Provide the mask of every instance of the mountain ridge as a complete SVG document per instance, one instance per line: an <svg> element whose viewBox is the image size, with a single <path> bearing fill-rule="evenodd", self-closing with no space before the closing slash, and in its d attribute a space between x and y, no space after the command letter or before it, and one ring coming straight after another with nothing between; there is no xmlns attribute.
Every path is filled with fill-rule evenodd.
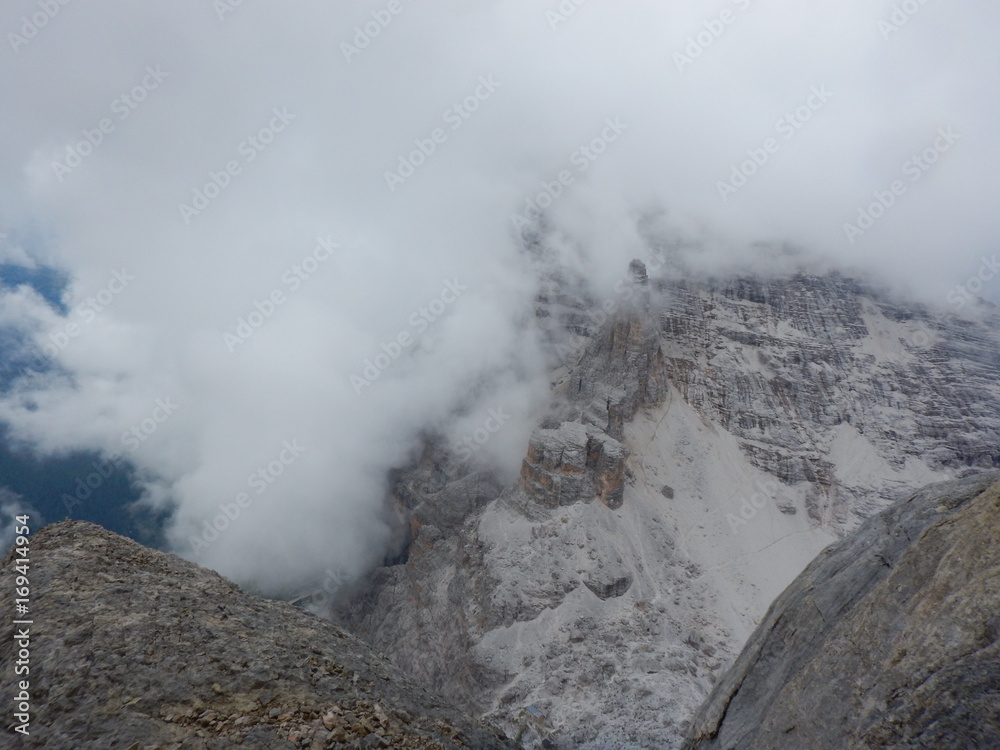
<svg viewBox="0 0 1000 750"><path fill-rule="evenodd" d="M475 466L456 473L447 451L430 441L419 464L403 472L392 495L418 531L404 564L380 568L362 599L335 612L346 626L471 710L484 710L512 733L523 731L522 712L530 705L546 717L539 734L564 747L642 746L677 747L694 712L782 590L820 551L914 488L1000 465L999 315L986 308L983 324L895 299L840 274L682 281L633 261L608 315L588 315L601 305L564 270L550 276L537 302L536 317L561 361L553 372L551 405L531 438L518 484L506 486ZM477 477L485 489L474 504L455 505L458 488Z"/></svg>
<svg viewBox="0 0 1000 750"><path fill-rule="evenodd" d="M18 746L73 750L96 748L275 748L402 747L425 748L510 748L515 746L495 729L466 716L407 677L380 655L334 624L288 604L252 596L208 569L144 546L87 522L66 521L44 527L30 537L31 580L30 735L17 737ZM14 626L9 618L0 628L0 691L13 697L19 677L14 670ZM0 606L13 612L14 551L9 553L0 577ZM12 726L5 727L6 742L14 743Z"/></svg>

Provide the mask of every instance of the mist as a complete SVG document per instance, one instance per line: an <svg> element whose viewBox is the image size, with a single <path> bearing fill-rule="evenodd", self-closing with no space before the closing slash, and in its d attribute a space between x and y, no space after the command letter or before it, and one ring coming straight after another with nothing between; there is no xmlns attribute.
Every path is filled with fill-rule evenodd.
<svg viewBox="0 0 1000 750"><path fill-rule="evenodd" d="M0 417L17 441L42 456L89 449L135 467L147 507L171 511L167 533L171 550L263 591L285 592L314 584L334 571L351 578L378 563L396 544L386 472L415 459L429 433L457 451L481 427L491 436L466 459L513 477L546 391L549 356L531 320L538 271L523 247L522 233L544 217L545 237L560 259L600 290L622 276L630 259L649 254L650 228L684 245L691 268L719 273L757 263L760 244L796 246L815 268L844 268L956 311L948 295L979 273L978 294L1000 301L1000 284L991 274L1000 219L989 203L998 191L996 70L1000 9L988 5L848 0L828 8L779 0L664 3L401 2L280 3L192 0L148 5L16 1L0 10L3 113L0 147L0 257L6 265L57 267L71 280L58 306L24 285L2 291L0 324L18 330L46 365L26 374L0 398Z"/></svg>

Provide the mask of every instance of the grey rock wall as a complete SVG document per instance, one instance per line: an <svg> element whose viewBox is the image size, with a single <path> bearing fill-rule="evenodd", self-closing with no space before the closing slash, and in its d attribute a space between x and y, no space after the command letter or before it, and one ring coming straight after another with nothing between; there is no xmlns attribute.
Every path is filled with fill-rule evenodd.
<svg viewBox="0 0 1000 750"><path fill-rule="evenodd" d="M1000 536L1000 473L991 472L972 478L931 486L867 521L854 535L824 551L778 598L736 662L718 684L697 717L686 750L830 750L866 748L1000 748Z"/></svg>
<svg viewBox="0 0 1000 750"><path fill-rule="evenodd" d="M662 430L671 430L669 409L681 403L720 445L735 439L743 464L767 475L782 492L761 494L779 515L841 538L903 494L930 482L1000 466L1000 314L986 307L976 321L894 299L883 292L837 274L693 281L659 276L634 263L610 300L600 301L563 271L546 276L535 310L553 352L551 403L526 447L519 481L506 488L472 465L455 471L444 454L435 453L401 473L393 496L413 514L415 534L405 563L378 569L365 595L340 613L345 624L414 676L472 711L485 711L514 725L530 701L544 707L557 747L632 741L647 747L672 747L713 684L723 660L735 657L752 625L736 638L723 625L733 604L704 587L710 573L694 563L672 510L740 512L736 498L703 496L704 488L679 475L658 476L644 445L628 441L630 426L645 415L663 416ZM646 477L663 505L629 509ZM762 556L775 539L760 541Z"/></svg>

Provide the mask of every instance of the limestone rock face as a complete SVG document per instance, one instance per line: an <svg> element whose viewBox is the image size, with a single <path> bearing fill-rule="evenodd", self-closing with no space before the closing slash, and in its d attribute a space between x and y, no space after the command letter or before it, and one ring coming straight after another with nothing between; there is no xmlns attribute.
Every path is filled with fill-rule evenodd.
<svg viewBox="0 0 1000 750"><path fill-rule="evenodd" d="M612 509L620 507L624 494L625 462L629 452L622 444L600 431L575 422L565 422L557 429L539 429L532 436L520 476L520 487L537 502L550 508L598 498Z"/></svg>
<svg viewBox="0 0 1000 750"><path fill-rule="evenodd" d="M676 748L688 732L694 714L765 615L769 606L818 553L897 500L925 485L1000 466L1000 313L989 307L968 318L905 301L838 274L694 280L668 267L635 262L603 300L561 268L545 277L536 304L537 322L552 352L551 401L525 448L518 479L506 487L472 464L458 467L443 452L401 471L392 493L411 511L415 534L404 563L377 569L364 595L341 611L342 622L411 674L471 711L484 712L516 735L530 706L544 714L544 732L557 748Z"/></svg>
<svg viewBox="0 0 1000 750"><path fill-rule="evenodd" d="M788 748L826 750L893 747L920 748L1000 748L1000 544L1000 473L991 474L932 486L869 520L849 539L824 551L778 598L732 668L718 684L697 717L688 750L784 750Z"/></svg>
<svg viewBox="0 0 1000 750"><path fill-rule="evenodd" d="M30 674L15 676L11 616L0 625L0 694L13 697L17 679L30 680L32 719L28 738L4 728L0 746L74 750L159 747L164 750L234 748L330 748L353 747L434 748L506 748L515 746L493 729L467 717L408 678L371 648L332 623L289 605L248 595L216 574L179 558L151 550L87 522L64 522L45 527L30 538L31 619ZM13 552L0 573L0 609L13 612Z"/></svg>
<svg viewBox="0 0 1000 750"><path fill-rule="evenodd" d="M993 468L1000 466L999 353L995 333L1000 323L996 308L984 307L980 316L967 319L900 299L835 273L821 276L801 274L778 279L734 278L702 284L664 279L659 285L665 301L660 311L666 378L688 404L708 420L737 437L745 457L785 485L809 486L804 508L816 522L847 531L878 510L900 489L948 478L947 471L962 467Z"/></svg>

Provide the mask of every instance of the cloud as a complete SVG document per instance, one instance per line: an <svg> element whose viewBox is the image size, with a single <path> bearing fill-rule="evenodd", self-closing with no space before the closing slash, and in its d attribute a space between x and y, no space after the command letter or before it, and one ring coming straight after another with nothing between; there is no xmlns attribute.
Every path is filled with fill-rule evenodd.
<svg viewBox="0 0 1000 750"><path fill-rule="evenodd" d="M32 527L33 519L38 519L38 513L18 495L3 487L0 487L0 511L3 515L0 521L0 550L5 556L20 535L18 531L23 531L26 527L32 531L37 530ZM20 522L27 515L27 524Z"/></svg>
<svg viewBox="0 0 1000 750"><path fill-rule="evenodd" d="M33 269L37 267L35 260L28 255L24 248L19 245L8 243L5 235L0 235L0 264L7 264L21 267L29 269Z"/></svg>
<svg viewBox="0 0 1000 750"><path fill-rule="evenodd" d="M23 290L4 303L61 369L22 383L0 402L0 419L44 453L89 448L125 454L142 471L150 503L175 507L170 537L176 549L238 580L276 591L319 579L329 567L357 572L381 558L393 535L384 503L386 470L410 459L428 427L442 430L455 445L482 427L494 408L513 415L476 453L515 471L536 403L544 392L546 358L528 323L536 280L519 242L518 220L544 208L549 240L598 287L620 278L630 258L643 256L649 223L699 249L695 260L716 269L747 261L754 242L791 243L820 259L894 281L939 302L996 248L996 98L991 96L1000 10L926 3L888 34L878 23L892 17L894 4L850 1L826 8L779 1L608 4L508 2L231 4L189 0L151 9L124 2L64 5L41 25L37 3L9 3L0 13L0 27L11 33L0 90L9 112L0 149L0 232L39 240L24 246L35 263L59 266L71 274L62 317ZM230 523L203 549L193 544L221 514ZM844 229L867 213L872 223L852 238ZM288 464L280 458L288 440L305 448ZM901 180L891 206L871 207ZM941 131L957 134L943 151Z"/></svg>

